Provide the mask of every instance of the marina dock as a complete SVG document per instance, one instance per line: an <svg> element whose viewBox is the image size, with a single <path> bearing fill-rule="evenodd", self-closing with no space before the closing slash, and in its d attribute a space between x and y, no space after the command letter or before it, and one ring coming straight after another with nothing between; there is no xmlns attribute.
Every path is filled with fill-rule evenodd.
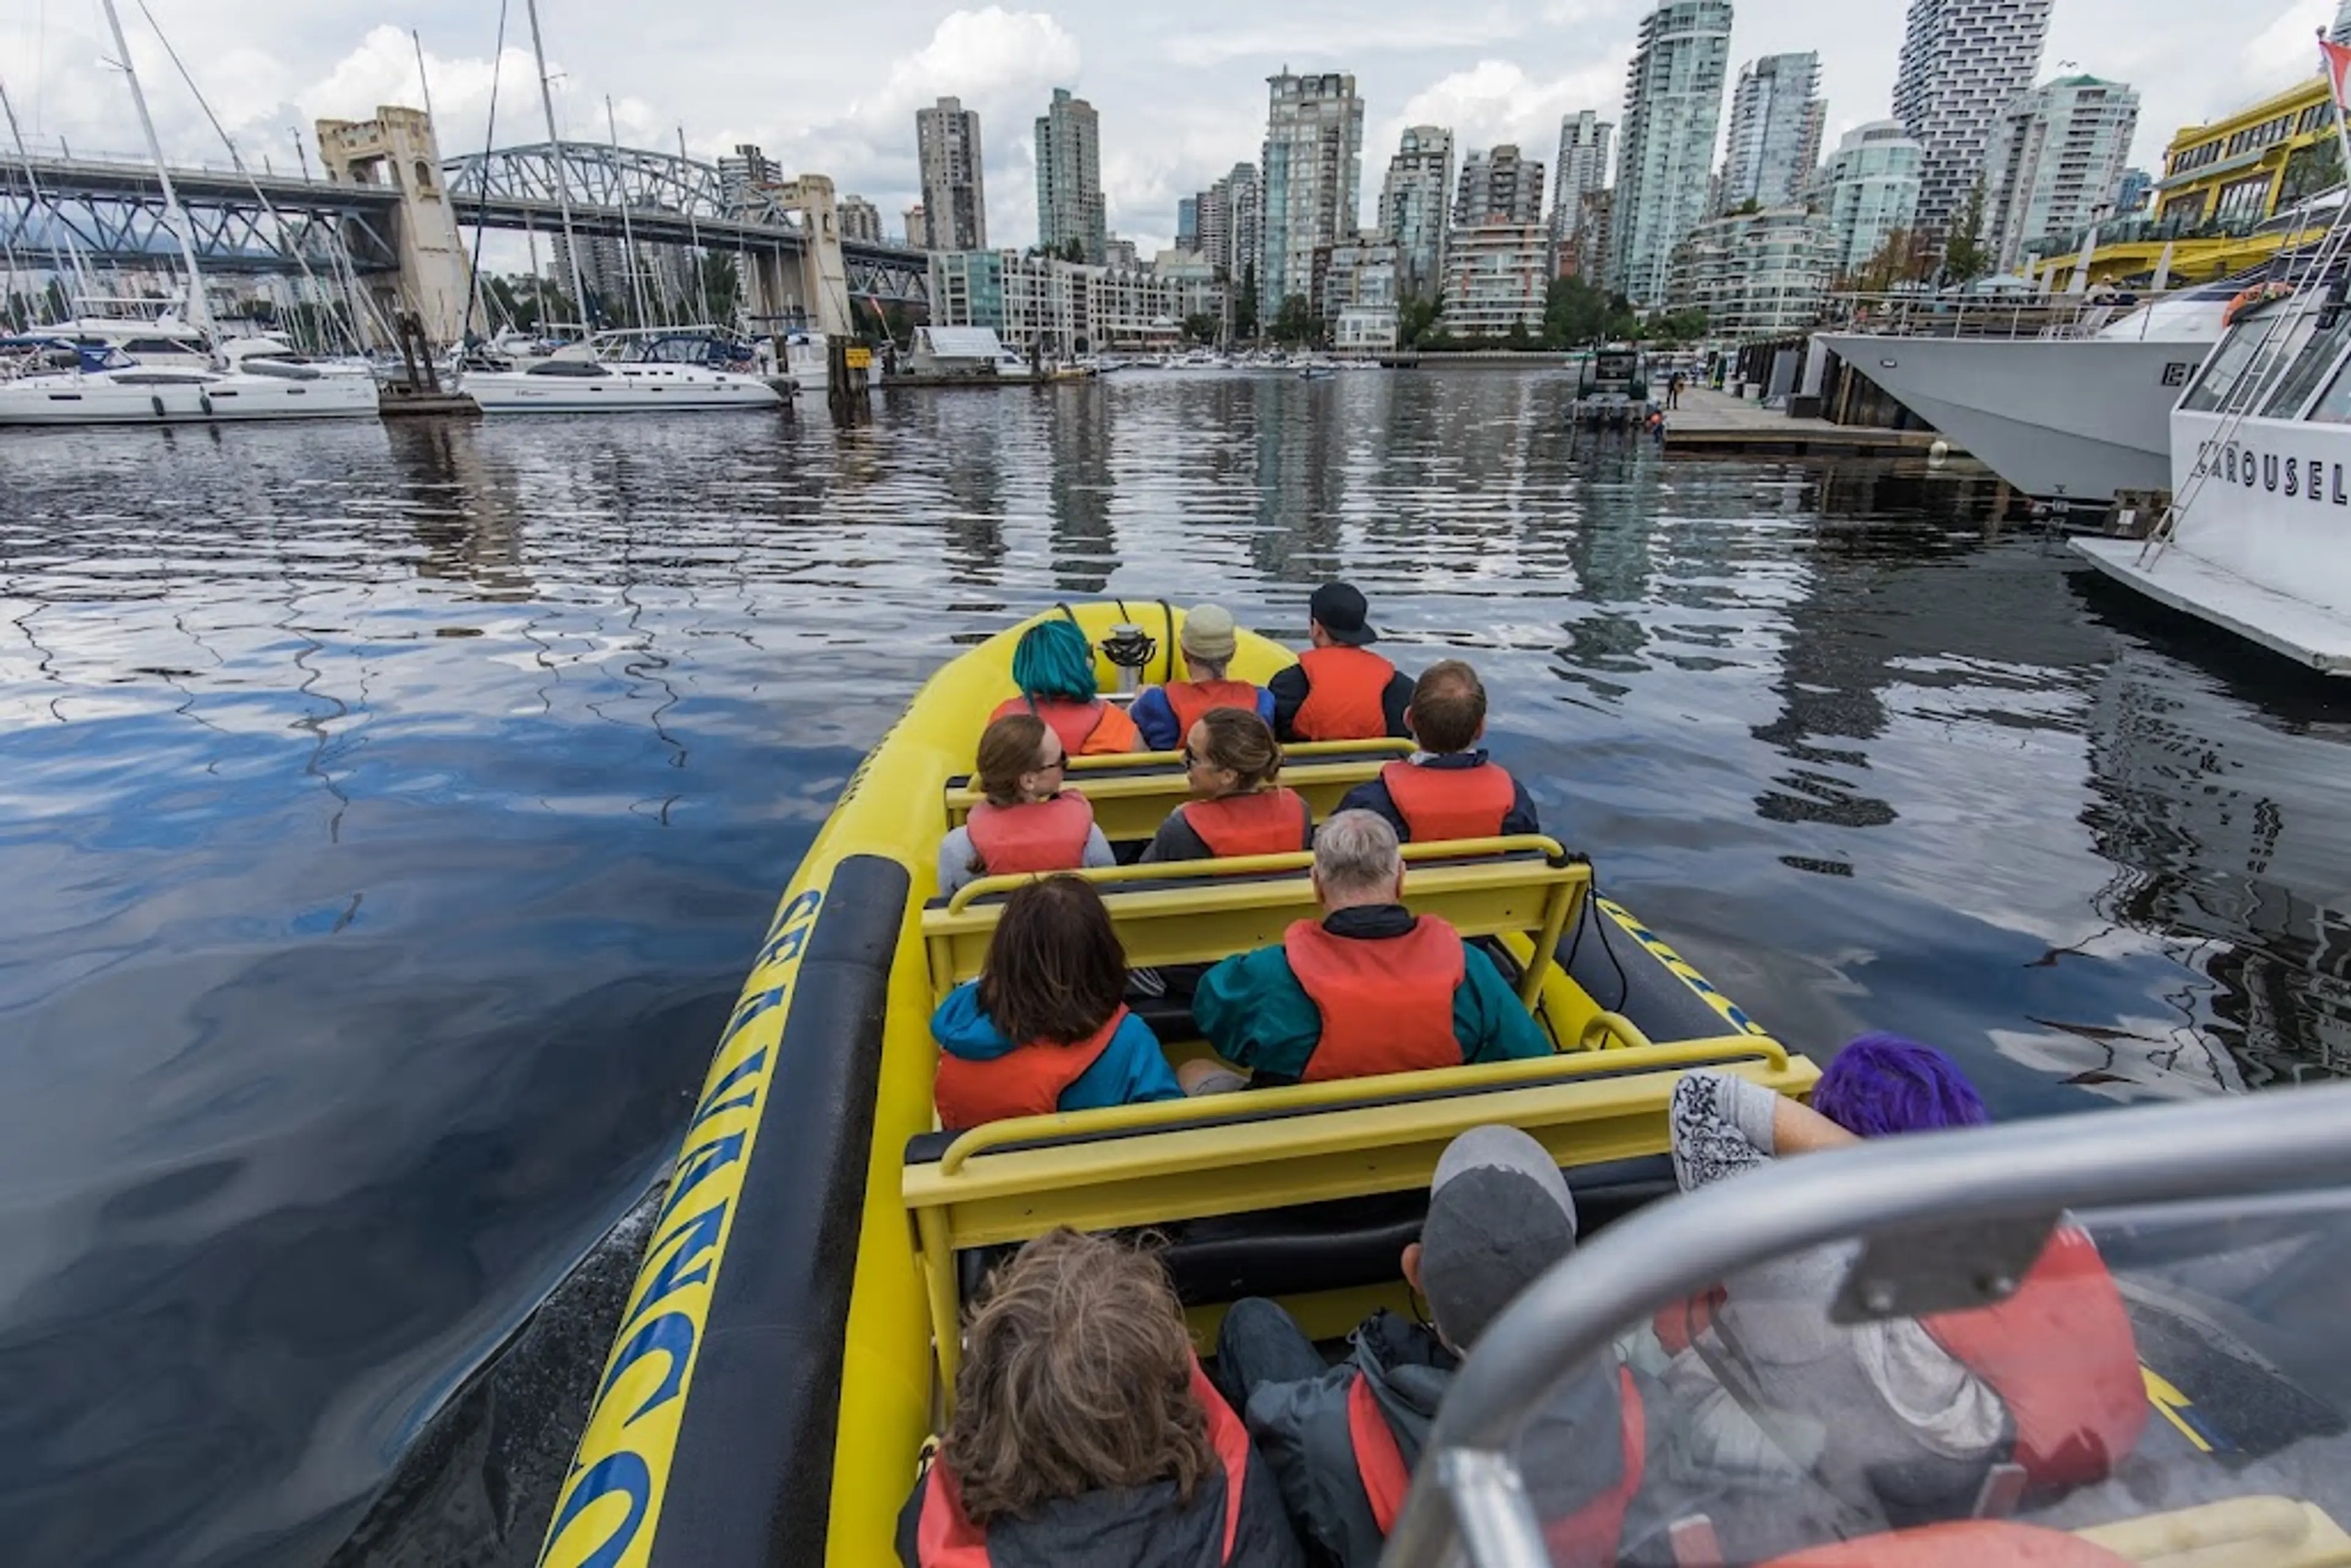
<svg viewBox="0 0 2351 1568"><path fill-rule="evenodd" d="M1838 424L1819 417L1793 418L1782 412L1709 389L1686 386L1678 408L1666 413L1665 446L1669 451L1691 455L1773 454L1790 455L1925 455L1943 438L1931 430L1896 430L1873 426ZM1947 444L1947 455L1965 455ZM1662 388L1653 384L1653 395L1662 396Z"/></svg>

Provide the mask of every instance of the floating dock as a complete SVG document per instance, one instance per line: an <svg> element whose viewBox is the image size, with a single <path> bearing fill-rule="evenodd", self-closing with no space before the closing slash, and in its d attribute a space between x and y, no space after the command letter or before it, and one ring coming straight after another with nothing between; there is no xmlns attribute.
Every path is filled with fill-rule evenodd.
<svg viewBox="0 0 2351 1568"><path fill-rule="evenodd" d="M1842 425L1819 418L1792 418L1783 412L1705 388L1685 386L1679 407L1666 411L1664 445L1667 451L1687 454L1771 454L1792 455L1926 455L1943 441L1947 456L1965 455L1932 430L1899 430L1866 425Z"/></svg>
<svg viewBox="0 0 2351 1568"><path fill-rule="evenodd" d="M422 416L479 416L482 411L472 398L461 392L450 391L429 392L414 390L402 383L390 383L379 387L379 409L382 418Z"/></svg>

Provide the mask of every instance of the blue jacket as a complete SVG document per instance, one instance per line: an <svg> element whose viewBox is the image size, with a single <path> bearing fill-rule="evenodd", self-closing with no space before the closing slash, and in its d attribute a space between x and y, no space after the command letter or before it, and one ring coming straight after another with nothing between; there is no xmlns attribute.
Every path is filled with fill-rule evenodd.
<svg viewBox="0 0 2351 1568"><path fill-rule="evenodd" d="M1184 745L1185 737L1177 724L1176 717L1162 686L1154 685L1144 689L1129 706L1129 716L1142 734L1146 747L1153 751L1176 750ZM1275 718L1275 698L1264 686L1257 687L1257 711L1270 727Z"/></svg>
<svg viewBox="0 0 2351 1568"><path fill-rule="evenodd" d="M1183 1092L1151 1028L1139 1017L1130 1014L1116 1030L1102 1056L1059 1096L1058 1109L1064 1112L1183 1098ZM979 1006L977 981L967 981L953 989L934 1013L930 1028L941 1049L967 1061L986 1061L1003 1056L1015 1047Z"/></svg>

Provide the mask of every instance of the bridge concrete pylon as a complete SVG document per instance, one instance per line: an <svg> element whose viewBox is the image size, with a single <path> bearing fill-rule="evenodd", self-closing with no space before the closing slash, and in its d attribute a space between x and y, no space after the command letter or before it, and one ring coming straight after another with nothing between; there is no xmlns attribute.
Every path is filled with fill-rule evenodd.
<svg viewBox="0 0 2351 1568"><path fill-rule="evenodd" d="M393 281L396 307L415 309L430 339L438 343L456 342L467 328L472 271L442 172L443 166L432 121L422 110L398 106L380 106L375 118L365 122L319 119L316 127L320 155L329 182L390 187L402 196L394 222L399 269Z"/></svg>
<svg viewBox="0 0 2351 1568"><path fill-rule="evenodd" d="M799 305L810 322L825 334L849 334L854 331L847 270L841 241L834 183L827 175L804 174L773 187L778 204L801 214L807 239L801 253L799 284Z"/></svg>

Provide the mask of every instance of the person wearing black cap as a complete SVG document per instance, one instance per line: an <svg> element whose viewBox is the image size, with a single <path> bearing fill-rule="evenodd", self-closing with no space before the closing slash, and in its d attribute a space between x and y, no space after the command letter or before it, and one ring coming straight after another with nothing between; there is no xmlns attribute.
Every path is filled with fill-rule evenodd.
<svg viewBox="0 0 2351 1568"><path fill-rule="evenodd" d="M1310 648L1299 655L1298 663L1275 674L1267 685L1274 698L1276 734L1283 741L1349 740L1408 736L1405 718L1414 683L1385 658L1367 649L1378 637L1369 623L1364 596L1350 583L1332 582L1316 589L1310 601Z"/></svg>
<svg viewBox="0 0 2351 1568"><path fill-rule="evenodd" d="M1242 1414L1308 1547L1346 1568L1375 1565L1454 1374L1489 1324L1541 1274L1573 1250L1578 1228L1573 1199L1552 1157L1527 1133L1503 1125L1472 1127L1449 1144L1437 1166L1419 1241L1403 1250L1404 1279L1426 1301L1432 1323L1423 1327L1383 1310L1355 1331L1347 1358L1326 1368L1309 1338L1276 1302L1247 1298L1229 1307L1219 1333L1217 1380ZM1521 1445L1525 1474L1555 1565L1613 1564L1627 1510L1642 1481L1646 1447L1643 1401L1631 1374L1614 1366L1592 1368L1565 1381L1531 1425Z"/></svg>

